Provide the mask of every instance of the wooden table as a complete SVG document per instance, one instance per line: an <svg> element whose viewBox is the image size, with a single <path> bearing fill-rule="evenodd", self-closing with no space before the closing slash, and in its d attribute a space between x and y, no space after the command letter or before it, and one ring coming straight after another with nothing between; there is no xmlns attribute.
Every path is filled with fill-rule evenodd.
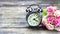
<svg viewBox="0 0 60 34"><path fill-rule="evenodd" d="M60 34L59 32L55 31L51 31L44 29L40 28L38 29L34 28L34 30L32 27L32 29L28 27L28 25L26 21L26 13L27 15L26 11L25 11L28 6L32 4L38 4L43 8L44 8L51 5L55 5L59 7L60 6L59 2L60 3L59 1L53 2L55 1L49 1L51 2L45 1L41 1L43 0L39 1L26 1L12 2L0 2L0 34Z"/></svg>

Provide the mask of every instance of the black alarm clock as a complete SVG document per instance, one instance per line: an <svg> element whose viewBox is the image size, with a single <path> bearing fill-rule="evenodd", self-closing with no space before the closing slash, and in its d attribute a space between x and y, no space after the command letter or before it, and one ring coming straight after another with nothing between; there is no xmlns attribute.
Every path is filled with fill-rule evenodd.
<svg viewBox="0 0 60 34"><path fill-rule="evenodd" d="M27 22L30 27L37 27L41 24L42 18L42 10L40 6L36 4L34 4L30 5L28 8L27 6L26 13L27 11L26 20Z"/></svg>

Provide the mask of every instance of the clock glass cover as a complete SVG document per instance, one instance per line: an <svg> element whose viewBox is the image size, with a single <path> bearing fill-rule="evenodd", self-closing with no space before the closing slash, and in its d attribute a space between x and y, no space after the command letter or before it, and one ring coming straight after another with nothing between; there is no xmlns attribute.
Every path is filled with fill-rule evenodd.
<svg viewBox="0 0 60 34"><path fill-rule="evenodd" d="M40 17L37 13L33 13L29 15L28 18L28 22L30 26L36 26L40 24Z"/></svg>

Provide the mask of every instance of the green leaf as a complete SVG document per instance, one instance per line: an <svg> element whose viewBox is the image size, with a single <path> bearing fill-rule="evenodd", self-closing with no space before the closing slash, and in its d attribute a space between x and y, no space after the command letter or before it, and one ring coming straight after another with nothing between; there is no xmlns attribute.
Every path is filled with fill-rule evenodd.
<svg viewBox="0 0 60 34"><path fill-rule="evenodd" d="M42 15L45 16L47 15L47 10L45 9L43 9Z"/></svg>

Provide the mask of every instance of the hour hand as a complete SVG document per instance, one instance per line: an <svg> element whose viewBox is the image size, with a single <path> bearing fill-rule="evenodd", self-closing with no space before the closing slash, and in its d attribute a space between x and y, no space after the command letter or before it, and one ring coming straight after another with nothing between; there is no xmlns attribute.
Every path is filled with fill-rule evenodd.
<svg viewBox="0 0 60 34"><path fill-rule="evenodd" d="M38 22L38 20L34 19L32 20L34 20Z"/></svg>

